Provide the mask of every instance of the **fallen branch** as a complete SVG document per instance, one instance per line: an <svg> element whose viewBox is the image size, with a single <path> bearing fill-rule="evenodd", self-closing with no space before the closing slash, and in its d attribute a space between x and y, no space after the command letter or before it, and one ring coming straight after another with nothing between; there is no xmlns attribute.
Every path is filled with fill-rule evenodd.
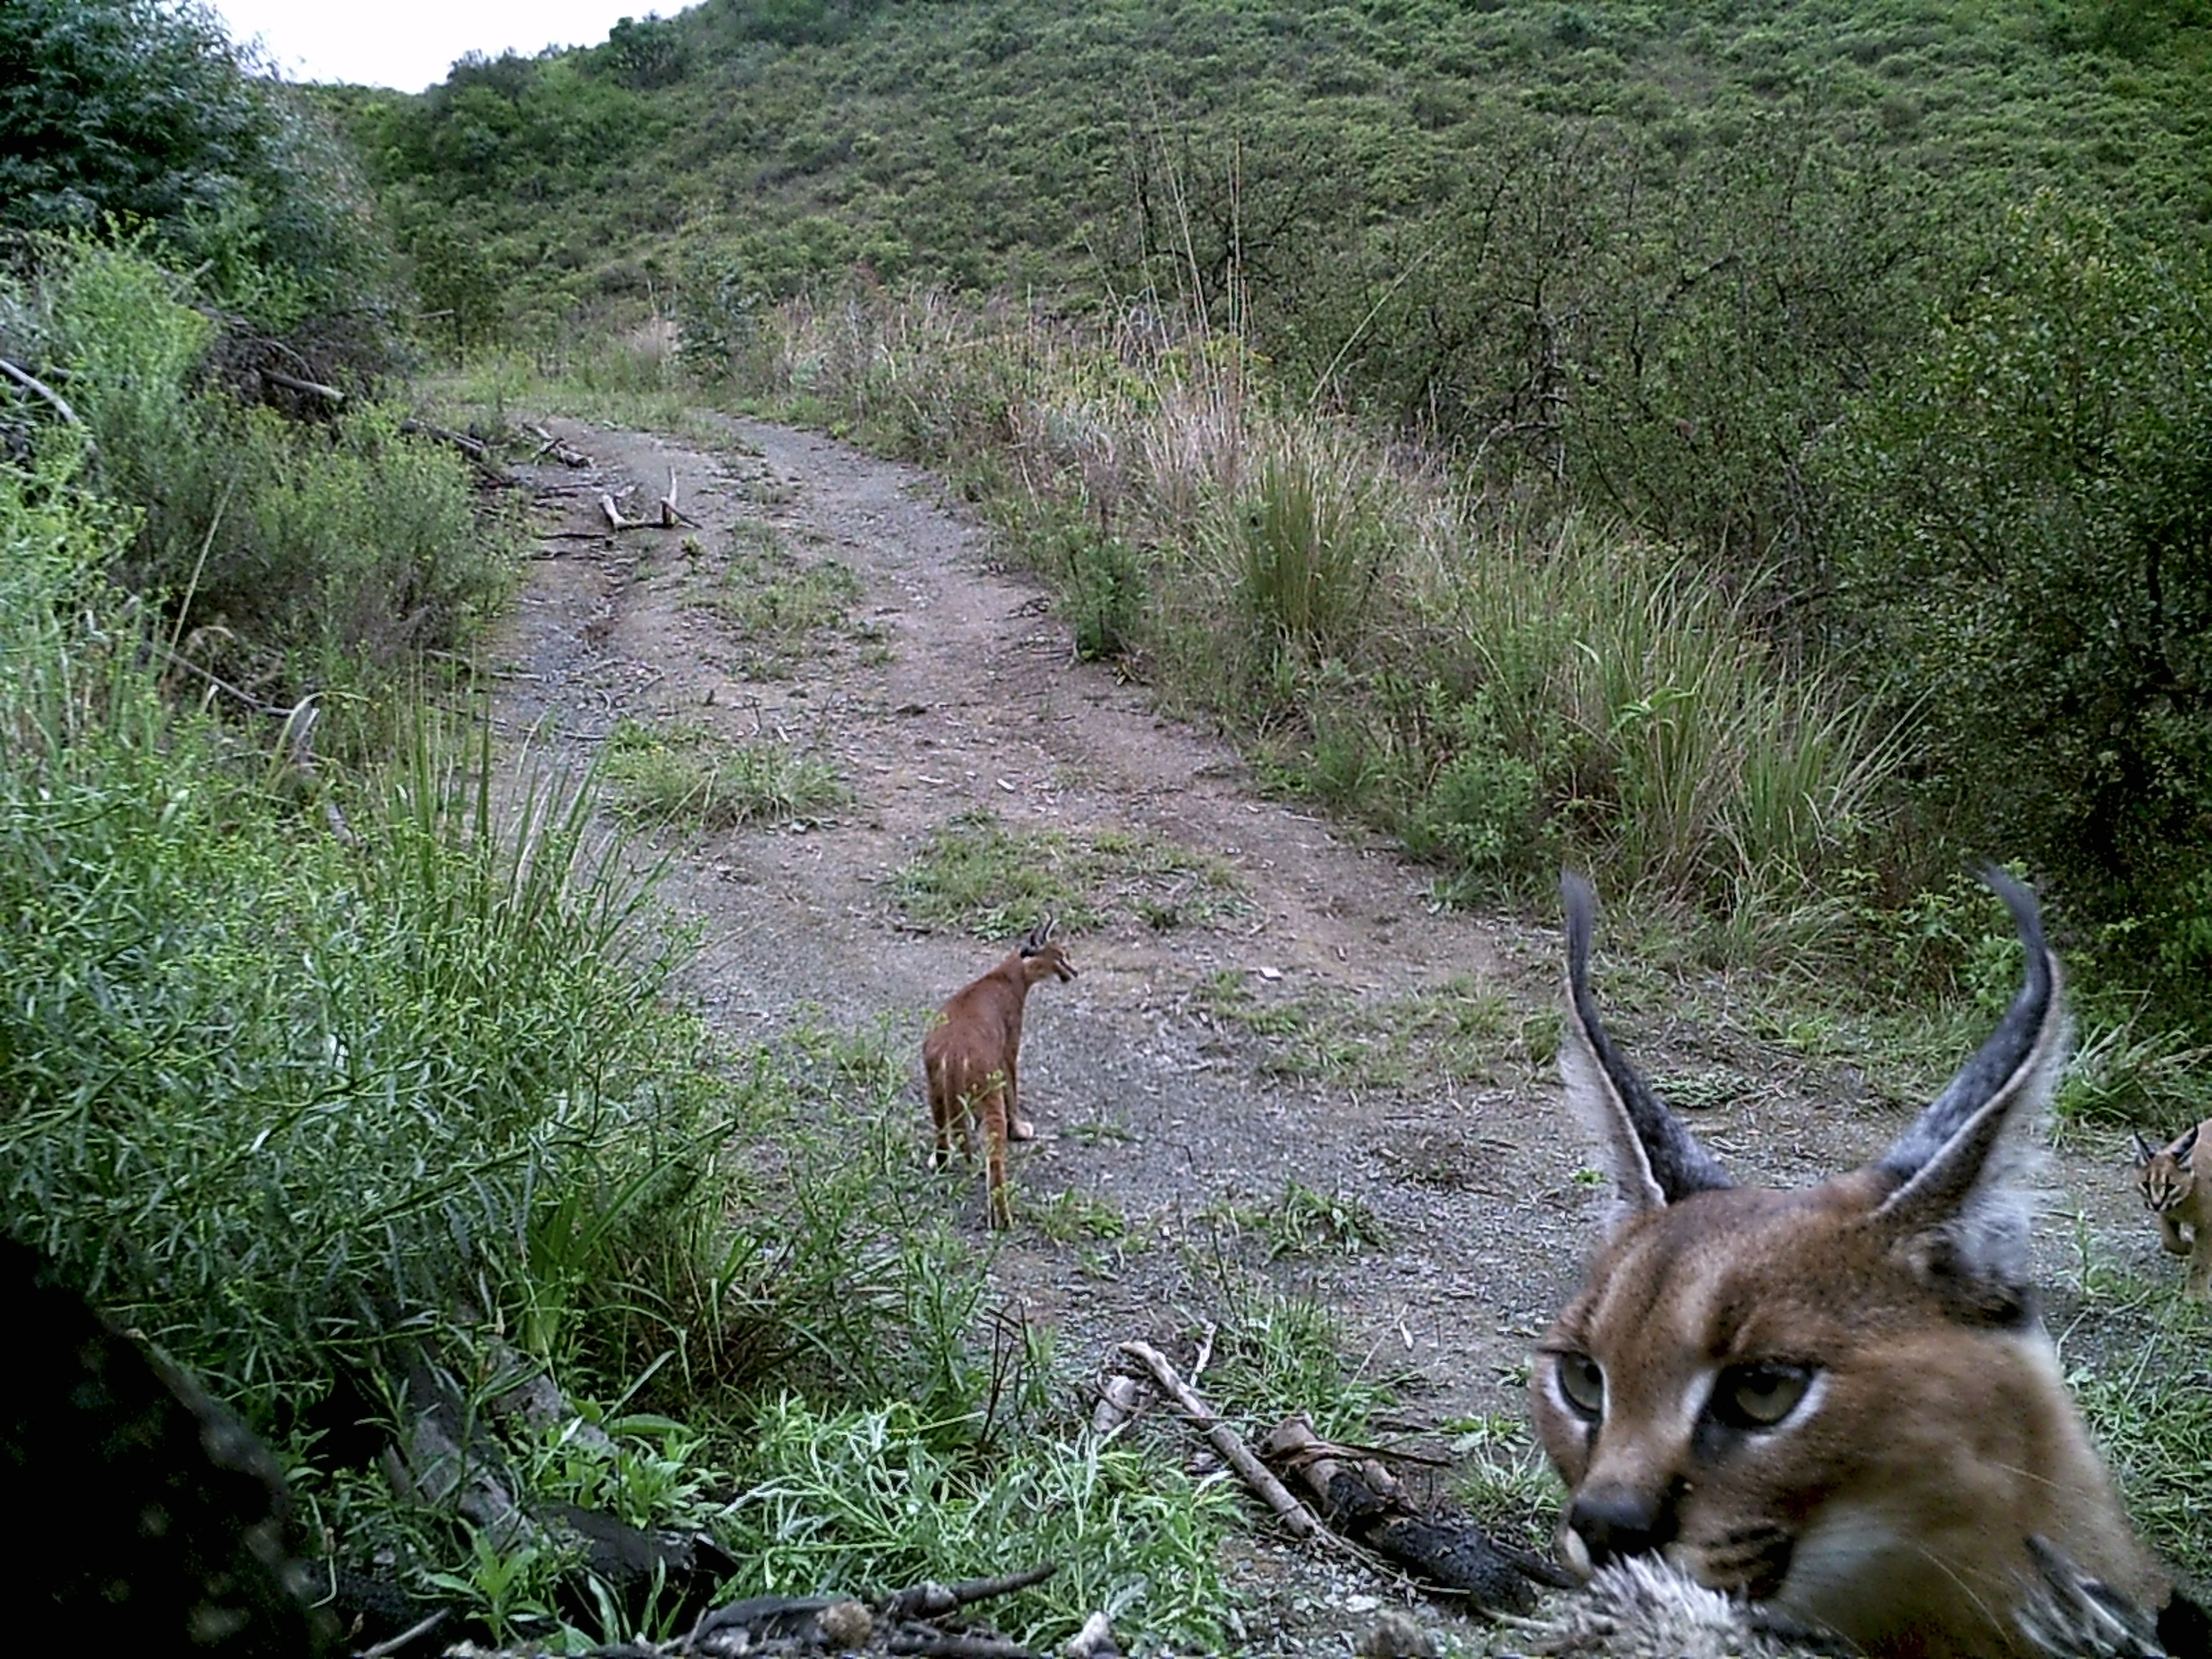
<svg viewBox="0 0 2212 1659"><path fill-rule="evenodd" d="M674 528L680 525L694 525L694 521L683 515L678 508L678 478L675 471L671 467L667 491L659 501L659 524L662 528Z"/></svg>
<svg viewBox="0 0 2212 1659"><path fill-rule="evenodd" d="M65 399L40 380L9 360L0 358L0 371L18 385L46 400L67 423L82 429L85 423Z"/></svg>
<svg viewBox="0 0 2212 1659"><path fill-rule="evenodd" d="M975 1602L1014 1593L1049 1579L1058 1570L1057 1563L1047 1563L1013 1573L950 1585L928 1583L895 1593L880 1603L878 1611L885 1617L897 1619L935 1619Z"/></svg>
<svg viewBox="0 0 2212 1659"><path fill-rule="evenodd" d="M1209 1441L1252 1490L1268 1504L1294 1536L1304 1539L1328 1536L1326 1530L1310 1509L1277 1480L1226 1424L1188 1386L1164 1356L1147 1344L1132 1341L1120 1344L1121 1351L1144 1364L1164 1391L1188 1420L1205 1432Z"/></svg>
<svg viewBox="0 0 2212 1659"><path fill-rule="evenodd" d="M1030 1649L987 1632L944 1628L937 1622L971 1604L1026 1589L1054 1575L1058 1565L1048 1564L1014 1573L948 1585L929 1582L893 1593L870 1607L844 1597L767 1595L752 1597L703 1614L680 1648L698 1659L730 1659L762 1651L866 1651L893 1654L948 1656L948 1659L1037 1659Z"/></svg>
<svg viewBox="0 0 2212 1659"><path fill-rule="evenodd" d="M348 848L357 850L364 844L349 825L336 797L330 792L321 778L313 747L313 734L320 713L312 692L285 714L280 744L293 770L304 780L319 798L326 824L334 838Z"/></svg>
<svg viewBox="0 0 2212 1659"><path fill-rule="evenodd" d="M622 514L614 496L611 494L604 493L598 497L598 504L607 522L611 531L617 532L641 524L644 520L629 519Z"/></svg>
<svg viewBox="0 0 2212 1659"><path fill-rule="evenodd" d="M1064 1645L1061 1650L1062 1659L1117 1659L1120 1651L1109 1616L1102 1610L1091 1613L1077 1634Z"/></svg>
<svg viewBox="0 0 2212 1659"><path fill-rule="evenodd" d="M334 404L343 404L347 395L340 389L264 368L259 371L263 378L282 386L319 398Z"/></svg>
<svg viewBox="0 0 2212 1659"><path fill-rule="evenodd" d="M1092 1418L1092 1431L1109 1437L1119 1433L1156 1395L1153 1390L1140 1380L1125 1372L1116 1371L1107 1376L1100 1388Z"/></svg>
<svg viewBox="0 0 2212 1659"><path fill-rule="evenodd" d="M398 424L399 432L425 436L456 448L498 483L513 484L514 477L499 464L491 446L471 436L414 417L404 418Z"/></svg>
<svg viewBox="0 0 2212 1659"><path fill-rule="evenodd" d="M441 1608L433 1612L407 1629L386 1639L361 1650L357 1659L386 1659L386 1656L398 1652L435 1629L449 1617L450 1609Z"/></svg>
<svg viewBox="0 0 2212 1659"><path fill-rule="evenodd" d="M1032 1649L1000 1638L955 1633L932 1632L927 1634L898 1635L885 1639L884 1650L891 1655L935 1656L941 1659L1039 1659Z"/></svg>
<svg viewBox="0 0 2212 1659"><path fill-rule="evenodd" d="M542 440L540 447L532 455L533 461L550 453L563 465L571 468L582 468L591 465L590 457L540 426L531 424L525 428Z"/></svg>

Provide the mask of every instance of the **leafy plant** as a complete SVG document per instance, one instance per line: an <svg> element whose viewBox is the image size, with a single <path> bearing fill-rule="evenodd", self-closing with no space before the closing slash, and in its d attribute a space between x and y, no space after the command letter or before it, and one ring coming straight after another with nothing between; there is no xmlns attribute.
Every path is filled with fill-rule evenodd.
<svg viewBox="0 0 2212 1659"><path fill-rule="evenodd" d="M873 1594L896 1585L1000 1575L1011 1570L1008 1540L1061 1569L1042 1585L994 1603L994 1615L1016 1640L1041 1646L1102 1607L1136 1640L1207 1649L1220 1645L1228 1604L1218 1553L1234 1503L1218 1482L1191 1482L1166 1461L1091 1438L1034 1435L985 1462L964 1445L962 1424L935 1419L904 1403L826 1414L788 1398L764 1411L740 1492L715 1525L722 1547L749 1565L758 1592Z"/></svg>
<svg viewBox="0 0 2212 1659"><path fill-rule="evenodd" d="M2139 927L2107 933L2108 945L2192 1008L2205 980L2192 951L2189 894L2204 873L2199 826L2212 774L2212 568L2205 564L2212 447L2212 275L2197 256L2138 241L2104 219L2048 198L2020 212L1991 246L1987 275L1934 330L1915 357L1862 400L1826 450L1826 476L1838 495L1843 629L1879 672L1869 679L1912 715L1918 794L1947 832L1970 845L2012 847L2055 878L2081 915Z"/></svg>

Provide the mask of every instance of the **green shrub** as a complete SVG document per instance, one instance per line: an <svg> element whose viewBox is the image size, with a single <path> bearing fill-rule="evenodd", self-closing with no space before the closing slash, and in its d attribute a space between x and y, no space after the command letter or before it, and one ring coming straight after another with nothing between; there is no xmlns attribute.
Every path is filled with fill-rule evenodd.
<svg viewBox="0 0 2212 1659"><path fill-rule="evenodd" d="M177 280L137 251L78 244L56 249L40 283L54 353L68 370L71 396L94 439L100 481L143 516L118 574L163 606L189 669L265 708L287 706L311 690L353 690L466 644L511 582L513 564L505 534L481 517L465 464L440 446L402 433L397 412L375 405L356 409L329 426L301 425L194 385L213 330L185 300Z"/></svg>
<svg viewBox="0 0 2212 1659"><path fill-rule="evenodd" d="M1925 812L1953 845L2001 850L2051 874L2079 917L2133 927L2106 933L2115 956L2159 978L2181 1006L2212 1011L2201 897L2212 859L2202 830L2212 794L2212 270L2201 257L2148 247L2100 220L2045 199L2022 211L1991 250L1982 280L1937 325L1914 359L1861 403L1825 452L1825 476L1838 501L1838 623L1865 678L1912 717L1913 779Z"/></svg>
<svg viewBox="0 0 2212 1659"><path fill-rule="evenodd" d="M116 224L143 229L179 267L195 268L221 304L280 332L307 319L374 311L386 257L347 157L328 137L295 88L262 74L225 36L220 17L205 6L144 0L15 0L0 13L0 78L11 90L0 105L0 228L18 231L88 233Z"/></svg>

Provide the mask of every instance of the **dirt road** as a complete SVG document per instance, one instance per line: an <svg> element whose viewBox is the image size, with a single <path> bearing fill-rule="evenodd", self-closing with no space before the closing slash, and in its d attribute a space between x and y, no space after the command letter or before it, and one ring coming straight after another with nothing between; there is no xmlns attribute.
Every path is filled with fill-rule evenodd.
<svg viewBox="0 0 2212 1659"><path fill-rule="evenodd" d="M1335 1308L1374 1371L1401 1379L1408 1422L1431 1426L1480 1413L1526 1419L1518 1376L1529 1341L1576 1279L1595 1200L1546 1056L1559 951L1552 928L1431 908L1428 874L1358 833L1262 796L1225 743L1156 714L1146 692L1103 665L1079 664L1039 586L994 566L991 540L921 474L813 434L739 422L712 453L634 433L560 427L593 461L589 471L539 470L544 544L503 647L500 720L587 750L624 719L781 740L835 762L850 800L803 827L694 835L678 843L665 897L702 927L705 946L681 987L725 1030L756 1040L801 1024L910 1032L916 1056L915 1154L927 1139L917 1060L927 1012L1007 945L911 925L894 895L896 874L958 815L988 810L1011 833L1060 832L1071 846L1121 848L1122 868L1180 860L1184 889L1114 903L1070 939L1081 978L1035 993L1023 1052L1024 1100L1041 1132L1014 1164L1024 1205L1121 1222L1060 1243L1033 1221L1016 1227L994 1269L1003 1295L1055 1332L1064 1358L1091 1364L1132 1336L1173 1348L1218 1309L1205 1263L1221 1251ZM1878 1151L1905 1121L1901 1108L1723 1029L1651 1021L1626 1032L1646 1062L1698 1081L1695 1127L1742 1177L1802 1183ZM767 558L787 574L833 565L849 574L843 619L779 659L732 627L723 596L762 581ZM1297 1206L1294 1187L1380 1240L1351 1250L1277 1251L1264 1219ZM596 498L631 485L648 505L674 472L690 527L606 532ZM2059 1170L2132 1254L2141 1228L2104 1170Z"/></svg>

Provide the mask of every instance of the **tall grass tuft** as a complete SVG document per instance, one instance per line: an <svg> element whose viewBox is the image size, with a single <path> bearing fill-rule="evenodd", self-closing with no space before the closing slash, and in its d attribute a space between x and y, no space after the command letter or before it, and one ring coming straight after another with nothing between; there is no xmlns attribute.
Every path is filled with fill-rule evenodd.
<svg viewBox="0 0 2212 1659"><path fill-rule="evenodd" d="M1444 683L1479 688L1499 748L1536 770L1549 810L1563 817L1579 855L1617 884L1689 898L1723 916L1747 906L1790 916L1856 852L1878 815L1894 755L1863 714L1814 678L1784 672L1748 616L1749 598L1718 593L1663 554L1573 524L1539 542L1449 550L1422 573L1421 609L1431 622L1428 666Z"/></svg>
<svg viewBox="0 0 2212 1659"><path fill-rule="evenodd" d="M1394 829L1460 884L1515 886L1573 858L1608 883L1697 907L1754 956L1826 936L1841 909L1821 896L1881 817L1898 753L1867 714L1767 648L1753 593L1717 592L1668 554L1581 520L1534 520L1514 503L1467 496L1432 459L1369 441L1347 422L1271 398L1264 369L1235 337L1136 307L1085 327L1015 307L869 289L750 314L748 384L906 453L959 471L1044 572L1064 583L1081 647L1133 658L1171 705L1210 710L1244 739L1278 781Z"/></svg>
<svg viewBox="0 0 2212 1659"><path fill-rule="evenodd" d="M380 794L354 804L352 846L263 794L264 769L232 763L233 741L211 723L172 714L140 652L133 607L100 584L128 520L86 517L62 489L0 480L0 542L7 585L0 722L11 738L0 784L0 1191L9 1231L46 1249L88 1292L264 1418L289 1389L330 1372L330 1349L367 1349L393 1325L519 1294L538 1194L567 1179L606 1181L694 1132L698 1101L652 1062L659 1037L651 996L666 959L639 950L635 889L586 844L581 798L552 790L495 817L481 766L465 768L427 738Z"/></svg>

